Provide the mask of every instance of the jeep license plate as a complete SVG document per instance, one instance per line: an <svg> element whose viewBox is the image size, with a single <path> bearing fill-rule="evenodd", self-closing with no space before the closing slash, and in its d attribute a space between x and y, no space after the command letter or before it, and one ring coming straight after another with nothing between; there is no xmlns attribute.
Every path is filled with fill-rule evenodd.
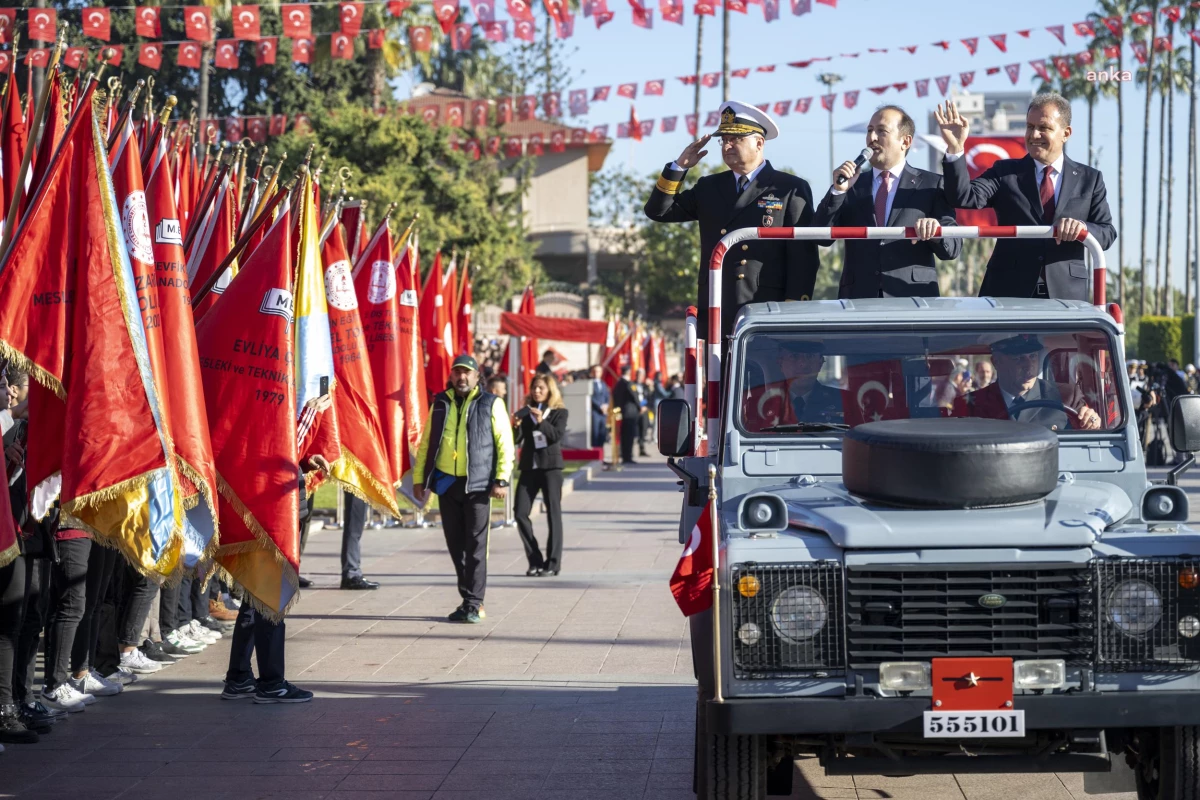
<svg viewBox="0 0 1200 800"><path fill-rule="evenodd" d="M1004 711L924 711L924 738L934 738L1021 737L1025 735L1025 719L1023 710L1008 710Z"/></svg>

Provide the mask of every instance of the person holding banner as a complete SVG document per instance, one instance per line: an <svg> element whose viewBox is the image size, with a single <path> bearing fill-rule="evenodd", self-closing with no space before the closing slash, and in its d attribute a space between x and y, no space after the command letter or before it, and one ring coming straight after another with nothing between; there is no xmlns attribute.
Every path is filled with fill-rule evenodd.
<svg viewBox="0 0 1200 800"><path fill-rule="evenodd" d="M563 473L562 439L566 436L568 413L556 382L551 374L539 373L532 379L525 406L513 414L516 442L521 446L519 462L520 476L517 488L514 517L529 561L528 576L558 575L560 571L563 535L561 508ZM548 534L545 556L539 547L530 518L533 503L540 491L546 507Z"/></svg>

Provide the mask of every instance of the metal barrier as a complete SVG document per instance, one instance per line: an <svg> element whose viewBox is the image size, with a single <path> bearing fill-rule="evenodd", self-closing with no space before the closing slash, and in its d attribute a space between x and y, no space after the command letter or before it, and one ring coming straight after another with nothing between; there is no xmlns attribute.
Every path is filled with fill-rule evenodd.
<svg viewBox="0 0 1200 800"><path fill-rule="evenodd" d="M893 240L917 238L915 229L910 227L847 227L801 228L781 227L777 228L747 228L735 230L724 236L713 250L709 265L709 288L706 409L707 413L707 433L711 448L715 448L719 436L720 414L722 321L721 315L722 283L719 277L725 257L734 245L750 240L774 239L811 240L841 240L858 239ZM1053 226L954 226L943 228L939 226L933 238L957 238L961 239L1004 238L1041 239L1053 238ZM1097 308L1105 311L1106 273L1104 253L1098 242L1085 228L1078 238L1092 258L1092 269L1088 277L1089 291Z"/></svg>

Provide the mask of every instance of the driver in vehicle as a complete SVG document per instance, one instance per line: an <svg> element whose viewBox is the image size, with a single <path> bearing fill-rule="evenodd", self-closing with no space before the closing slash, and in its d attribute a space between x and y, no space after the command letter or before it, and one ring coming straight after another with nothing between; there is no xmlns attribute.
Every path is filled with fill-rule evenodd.
<svg viewBox="0 0 1200 800"><path fill-rule="evenodd" d="M954 404L952 416L998 419L1009 419L1041 425L1055 431L1070 429L1098 430L1102 427L1100 415L1085 403L1077 391L1068 401L1064 401L1055 383L1040 377L1043 346L1037 335L1022 334L997 341L991 345L992 359L996 375L995 382L957 399Z"/></svg>
<svg viewBox="0 0 1200 800"><path fill-rule="evenodd" d="M743 405L743 417L748 430L754 432L767 430L773 427L801 423L830 423L839 424L843 422L843 393L840 389L818 382L818 376L825 363L821 342L786 340L778 343L778 362L781 380L753 388L748 392Z"/></svg>

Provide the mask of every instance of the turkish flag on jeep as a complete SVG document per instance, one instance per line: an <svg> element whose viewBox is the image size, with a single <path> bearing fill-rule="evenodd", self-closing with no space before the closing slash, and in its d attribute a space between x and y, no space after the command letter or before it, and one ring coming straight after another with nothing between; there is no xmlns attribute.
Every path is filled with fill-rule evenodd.
<svg viewBox="0 0 1200 800"><path fill-rule="evenodd" d="M712 605L713 553L713 536L712 523L714 511L711 499L705 506L693 529L683 552L670 580L670 589L683 614L689 616L708 610Z"/></svg>
<svg viewBox="0 0 1200 800"><path fill-rule="evenodd" d="M845 423L853 426L880 420L909 418L909 413L901 362L897 358L847 365L847 390L843 396L843 411Z"/></svg>

